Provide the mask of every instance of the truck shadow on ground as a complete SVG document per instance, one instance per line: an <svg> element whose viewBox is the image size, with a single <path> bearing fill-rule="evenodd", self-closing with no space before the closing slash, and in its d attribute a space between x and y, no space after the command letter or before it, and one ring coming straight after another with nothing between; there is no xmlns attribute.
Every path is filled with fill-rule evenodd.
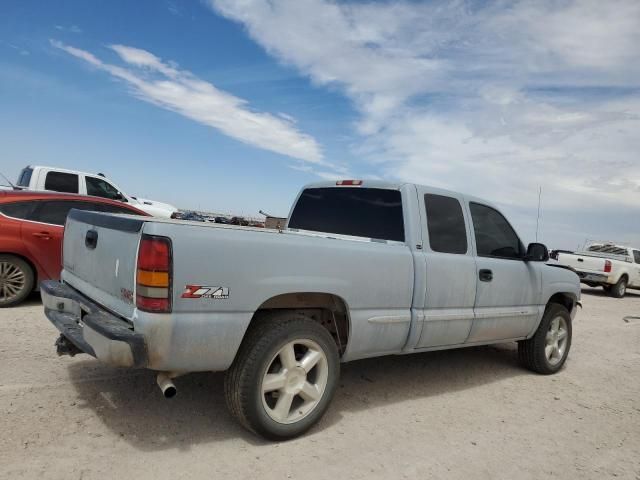
<svg viewBox="0 0 640 480"><path fill-rule="evenodd" d="M16 310L20 309L34 306L38 305L42 305L42 302L40 294L37 290L29 294L22 302L9 308L13 309L17 309Z"/></svg>
<svg viewBox="0 0 640 480"><path fill-rule="evenodd" d="M191 374L175 379L179 394L172 400L164 399L155 383L153 372L118 369L103 365L94 360L82 360L69 365L69 374L78 394L78 405L72 408L90 408L112 432L136 448L145 451L154 451L172 448L187 449L197 444L234 439L239 439L254 445L269 444L242 429L225 408L222 373L203 373ZM432 397L447 393L465 390L521 375L532 375L517 364L515 343L500 345L361 360L343 365L339 387L331 407L321 422L307 435L318 435L339 423L345 413L417 399L428 401Z"/></svg>
<svg viewBox="0 0 640 480"><path fill-rule="evenodd" d="M609 297L615 300L624 300L622 299L618 299L611 297L612 296L601 287L593 287L581 286L581 294L586 294L591 296L602 297ZM640 290L627 289L626 294L625 292L625 297L636 298L640 298Z"/></svg>

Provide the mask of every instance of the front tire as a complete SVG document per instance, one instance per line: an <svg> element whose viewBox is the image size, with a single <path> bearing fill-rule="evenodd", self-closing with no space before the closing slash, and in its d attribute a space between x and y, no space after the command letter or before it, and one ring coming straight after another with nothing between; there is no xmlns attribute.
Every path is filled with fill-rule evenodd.
<svg viewBox="0 0 640 480"><path fill-rule="evenodd" d="M518 356L521 364L532 371L542 374L552 374L558 372L565 363L570 349L572 337L572 327L570 314L565 307L557 304L551 304L546 310L544 315L536 332L530 339L518 342Z"/></svg>
<svg viewBox="0 0 640 480"><path fill-rule="evenodd" d="M623 275L616 284L612 286L609 292L610 295L615 298L622 298L626 295L627 282L627 278Z"/></svg>
<svg viewBox="0 0 640 480"><path fill-rule="evenodd" d="M35 278L34 273L30 266L22 259L13 255L2 254L0 257L0 308L9 307L19 304L30 294L33 289Z"/></svg>
<svg viewBox="0 0 640 480"><path fill-rule="evenodd" d="M321 325L308 317L295 313L275 314L262 320L247 333L234 362L225 376L225 393L227 405L230 411L246 429L271 440L285 440L301 435L314 425L324 414L334 394L339 376L339 358L337 346L328 331Z"/></svg>

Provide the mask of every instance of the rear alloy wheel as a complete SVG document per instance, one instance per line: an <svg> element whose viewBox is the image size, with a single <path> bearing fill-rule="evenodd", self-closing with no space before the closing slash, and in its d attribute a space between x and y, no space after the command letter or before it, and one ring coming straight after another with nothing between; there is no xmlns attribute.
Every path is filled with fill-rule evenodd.
<svg viewBox="0 0 640 480"><path fill-rule="evenodd" d="M612 286L611 291L610 289L609 294L615 298L622 298L626 295L627 282L627 278L623 275L616 284Z"/></svg>
<svg viewBox="0 0 640 480"><path fill-rule="evenodd" d="M11 255L0 255L0 308L13 306L23 301L33 289L34 279L34 275L31 268L26 262L19 258Z"/></svg>
<svg viewBox="0 0 640 480"><path fill-rule="evenodd" d="M245 428L268 439L283 440L299 436L313 426L322 416L328 407L336 388L339 375L339 356L337 346L330 333L316 321L295 312L274 314L262 319L247 333L234 362L225 377L225 391L228 408Z"/></svg>
<svg viewBox="0 0 640 480"><path fill-rule="evenodd" d="M328 364L326 355L320 346L310 339L293 340L284 345L272 359L263 377L261 386L263 406L268 416L278 423L287 424L293 423L303 419L316 408L325 391L328 377Z"/></svg>

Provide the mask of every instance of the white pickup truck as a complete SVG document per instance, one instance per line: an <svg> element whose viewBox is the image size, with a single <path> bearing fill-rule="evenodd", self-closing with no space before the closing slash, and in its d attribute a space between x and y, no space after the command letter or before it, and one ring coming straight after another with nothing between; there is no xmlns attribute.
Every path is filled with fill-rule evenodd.
<svg viewBox="0 0 640 480"><path fill-rule="evenodd" d="M17 183L18 188L26 190L64 192L106 198L127 203L153 216L163 218L170 218L178 209L171 205L164 203L127 195L101 173L94 174L72 170L42 166L27 166L21 171Z"/></svg>
<svg viewBox="0 0 640 480"><path fill-rule="evenodd" d="M272 439L291 438L307 430L324 414L338 384L340 362L392 354L401 354L516 341L520 363L536 372L549 375L562 369L571 345L572 321L580 301L579 278L570 269L546 264L548 250L537 242L526 248L504 216L487 202L456 193L418 185L371 181L347 180L309 185L300 192L283 231L196 222L168 220L71 210L65 229L61 280L41 283L45 314L61 333L57 343L59 354L87 353L108 364L156 370L158 384L167 398L177 393L171 378L193 371L227 371L225 388L228 407L244 427Z"/></svg>
<svg viewBox="0 0 640 480"><path fill-rule="evenodd" d="M557 253L557 261L561 264L573 268L577 273L582 283L592 287L601 286L612 296L616 298L623 298L627 289L640 289L640 249L636 249L611 243L592 243L585 251L573 253L561 252Z"/></svg>

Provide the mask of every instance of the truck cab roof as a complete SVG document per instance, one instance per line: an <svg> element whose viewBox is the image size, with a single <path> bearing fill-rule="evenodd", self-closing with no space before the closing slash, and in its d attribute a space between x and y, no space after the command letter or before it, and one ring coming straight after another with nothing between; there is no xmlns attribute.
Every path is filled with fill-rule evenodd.
<svg viewBox="0 0 640 480"><path fill-rule="evenodd" d="M41 165L28 165L24 168L38 169L42 169L53 170L57 172L86 175L91 176L100 176L104 178L109 178L101 173L84 172L84 171L68 169L51 166Z"/></svg>
<svg viewBox="0 0 640 480"><path fill-rule="evenodd" d="M365 179L363 180L340 180L315 182L305 185L301 192L310 188L342 188L349 187L372 188L398 190L407 185L413 185L427 189L431 192L446 196L452 196L464 198L467 202L477 202L491 207L500 210L495 204L485 199L443 188L409 182L394 182L383 180Z"/></svg>

